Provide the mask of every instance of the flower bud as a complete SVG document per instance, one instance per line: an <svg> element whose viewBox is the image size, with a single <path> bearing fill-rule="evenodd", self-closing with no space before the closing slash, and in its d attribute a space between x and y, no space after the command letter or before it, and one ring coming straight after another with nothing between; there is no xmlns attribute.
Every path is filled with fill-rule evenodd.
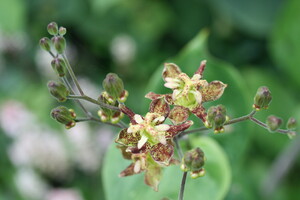
<svg viewBox="0 0 300 200"><path fill-rule="evenodd" d="M297 125L297 122L295 118L291 117L290 117L287 123L287 129L291 130L295 130Z"/></svg>
<svg viewBox="0 0 300 200"><path fill-rule="evenodd" d="M51 35L57 35L58 33L58 26L56 22L52 22L48 24L47 29L48 33Z"/></svg>
<svg viewBox="0 0 300 200"><path fill-rule="evenodd" d="M196 178L202 176L204 176L205 172L205 171L203 168L203 167L205 163L205 159L204 152L199 148L195 148L195 149L188 151L185 153L183 158L182 161L181 169L184 171L191 171L191 176L192 178Z"/></svg>
<svg viewBox="0 0 300 200"><path fill-rule="evenodd" d="M269 131L271 132L275 132L280 127L282 123L282 119L279 118L273 115L272 115L268 117L266 123Z"/></svg>
<svg viewBox="0 0 300 200"><path fill-rule="evenodd" d="M63 106L59 106L59 107L52 109L51 114L52 118L65 125L67 129L74 127L76 123L75 120L76 116L75 112L71 109L69 109Z"/></svg>
<svg viewBox="0 0 300 200"><path fill-rule="evenodd" d="M263 86L259 88L258 88L257 92L254 98L254 102L253 107L255 109L258 111L262 108L267 109L272 99L271 93L268 88L269 87Z"/></svg>
<svg viewBox="0 0 300 200"><path fill-rule="evenodd" d="M207 122L206 124L209 128L214 127L214 131L215 133L219 133L224 131L224 127L223 126L227 120L226 112L226 108L222 105L217 105L219 106L213 106L208 109L207 118Z"/></svg>
<svg viewBox="0 0 300 200"><path fill-rule="evenodd" d="M50 81L49 81L47 86L48 86L49 91L53 97L55 97L59 102L63 102L67 100L67 96L69 95L69 91L65 86L64 84L58 82Z"/></svg>
<svg viewBox="0 0 300 200"><path fill-rule="evenodd" d="M65 76L66 66L66 65L63 59L59 58L55 58L51 61L51 65L54 71L56 71L57 74L61 77Z"/></svg>
<svg viewBox="0 0 300 200"><path fill-rule="evenodd" d="M40 39L39 43L41 48L44 49L44 50L49 52L50 50L50 46L51 40L49 38L45 37L41 39Z"/></svg>
<svg viewBox="0 0 300 200"><path fill-rule="evenodd" d="M65 35L67 30L66 29L65 27L60 27L59 30L59 34L60 36L64 36Z"/></svg>
<svg viewBox="0 0 300 200"><path fill-rule="evenodd" d="M121 95L123 93L124 89L123 81L119 78L117 74L111 73L109 73L103 81L103 87L107 93L115 99L118 99Z"/></svg>
<svg viewBox="0 0 300 200"><path fill-rule="evenodd" d="M58 54L63 54L66 48L66 41L64 37L60 36L53 36L55 37L51 37L53 38L51 39Z"/></svg>

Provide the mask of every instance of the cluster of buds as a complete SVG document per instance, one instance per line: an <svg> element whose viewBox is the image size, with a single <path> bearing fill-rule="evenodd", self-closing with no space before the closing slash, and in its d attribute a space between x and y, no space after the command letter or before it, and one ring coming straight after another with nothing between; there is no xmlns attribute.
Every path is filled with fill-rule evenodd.
<svg viewBox="0 0 300 200"><path fill-rule="evenodd" d="M122 80L117 75L113 73L109 73L103 81L102 85L105 91L102 92L98 99L98 101L102 102L106 104L118 107L120 103L124 103L126 100L128 96L128 91L124 89L124 85ZM123 117L123 113L119 111L116 111L104 108L101 108L98 112L98 114L102 122L110 122L114 124L119 122L122 118Z"/></svg>
<svg viewBox="0 0 300 200"><path fill-rule="evenodd" d="M48 23L47 29L49 34L53 36L52 37L50 40L48 37L44 37L40 40L40 44L41 48L49 52L51 51L51 47L52 45L58 54L63 54L66 48L66 41L64 37L64 36L66 33L66 29L63 27L58 28L58 27L57 23L53 22L52 21L49 25Z"/></svg>
<svg viewBox="0 0 300 200"><path fill-rule="evenodd" d="M272 96L270 91L267 86L263 86L259 88L258 88L257 92L254 98L254 102L253 107L256 111L258 111L262 109L267 109L272 99Z"/></svg>
<svg viewBox="0 0 300 200"><path fill-rule="evenodd" d="M59 77L64 77L66 74L66 64L64 60L58 57L58 55L64 54L66 47L66 41L64 37L65 33L66 33L66 29L63 27L58 28L58 24L54 22L50 22L52 23L48 24L47 29L49 34L53 36L50 40L48 37L44 37L39 41L41 48L50 53L54 58L53 59L51 63L52 69L56 72ZM53 47L57 53L58 54L54 57L54 55L51 50L52 48Z"/></svg>
<svg viewBox="0 0 300 200"><path fill-rule="evenodd" d="M216 105L218 106L213 106L208 109L207 115L207 119L206 124L205 122L206 127L210 128L214 128L214 132L215 134L219 133L224 132L224 125L226 121L228 121L229 118L228 117L226 114L226 110L225 106L221 105Z"/></svg>
<svg viewBox="0 0 300 200"><path fill-rule="evenodd" d="M205 155L204 157L204 153L200 148L196 148L189 151L187 151L182 159L181 169L186 172L190 170L190 174L191 178L196 178L201 177L205 175L205 170L203 167L205 163L206 159Z"/></svg>
<svg viewBox="0 0 300 200"><path fill-rule="evenodd" d="M76 118L76 114L73 109L69 109L63 106L60 106L53 109L52 108L51 114L52 118L59 122L59 123L64 124L67 129L69 129L75 126L76 122L75 120Z"/></svg>

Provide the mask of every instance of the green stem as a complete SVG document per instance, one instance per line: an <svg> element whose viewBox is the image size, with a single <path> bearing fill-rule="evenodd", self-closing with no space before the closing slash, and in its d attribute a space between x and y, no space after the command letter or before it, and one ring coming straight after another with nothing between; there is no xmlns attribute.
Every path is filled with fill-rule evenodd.
<svg viewBox="0 0 300 200"><path fill-rule="evenodd" d="M71 99L80 99L90 102L94 104L96 104L103 108L106 108L111 110L120 111L120 109L118 107L109 105L102 102L96 100L88 96L84 95L70 95L66 98Z"/></svg>
<svg viewBox="0 0 300 200"><path fill-rule="evenodd" d="M253 117L248 118L253 122L266 129L268 129L268 126L264 123ZM275 131L275 132L283 134L291 133L291 130L279 129Z"/></svg>
<svg viewBox="0 0 300 200"><path fill-rule="evenodd" d="M187 176L187 172L184 172L182 178L181 184L180 191L179 195L178 200L183 200L183 198L185 186Z"/></svg>
<svg viewBox="0 0 300 200"><path fill-rule="evenodd" d="M80 86L78 81L75 75L69 62L65 54L62 54L62 56L66 64L67 69L70 75L78 90L81 95L84 96L84 93Z"/></svg>
<svg viewBox="0 0 300 200"><path fill-rule="evenodd" d="M179 195L178 196L178 200L183 200L183 198L185 187L186 180L187 174L187 172L184 172L183 175L180 187ZM178 153L179 159L182 160L183 156L183 152L181 147L180 146L179 141L177 137L175 137L174 140L175 145Z"/></svg>

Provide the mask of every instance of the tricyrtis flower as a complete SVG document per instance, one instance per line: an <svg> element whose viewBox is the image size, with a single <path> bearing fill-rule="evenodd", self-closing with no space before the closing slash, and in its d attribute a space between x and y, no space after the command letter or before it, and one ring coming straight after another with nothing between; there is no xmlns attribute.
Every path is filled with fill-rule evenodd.
<svg viewBox="0 0 300 200"><path fill-rule="evenodd" d="M150 111L143 117L140 115L134 113L128 108L122 105L120 107L122 112L128 116L129 116L131 122L128 128L122 130L119 134L116 142L122 145L127 153L131 153L132 155L133 164L131 165L121 173L121 176L130 175L146 171L145 178L145 182L156 190L159 182L158 173L160 174L160 167L169 165L174 162L173 156L174 150L174 146L172 140L176 135L190 127L194 123L191 121L187 121L179 125L170 125L164 124L166 117L169 113L169 105L160 101L153 101L150 106Z"/></svg>
<svg viewBox="0 0 300 200"><path fill-rule="evenodd" d="M167 94L161 95L150 92L145 97L152 99L152 100L163 97L167 103L177 106L181 107L182 111L184 111L184 108L190 111L205 122L206 120L206 113L205 109L202 105L202 103L219 99L222 95L227 85L219 81L213 81L209 83L205 80L202 80L202 75L206 65L206 61L202 61L199 67L191 79L187 74L183 73L179 67L175 64L171 63L166 63L162 75L165 82L164 86L173 90L173 94Z"/></svg>

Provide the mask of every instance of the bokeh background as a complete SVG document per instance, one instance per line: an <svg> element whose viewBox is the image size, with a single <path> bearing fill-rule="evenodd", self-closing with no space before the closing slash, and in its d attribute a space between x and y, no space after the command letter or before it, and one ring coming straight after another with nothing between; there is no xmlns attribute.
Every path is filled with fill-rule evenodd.
<svg viewBox="0 0 300 200"><path fill-rule="evenodd" d="M222 103L227 106L229 117L237 117L251 112L252 100L257 88L262 85L268 86L273 94L273 99L270 109L260 113L256 116L263 121L270 114L278 115L286 122L291 115L300 121L300 55L300 0L192 0L188 1L174 0L126 0L51 0L0 0L0 200L88 200L111 199L161 199L165 197L176 200L180 182L173 181L174 174L170 173L162 178L171 181L167 189L163 186L158 194L153 194L150 188L144 186L142 176L119 180L117 174L129 163L122 160L114 150L113 140L119 130L104 125L92 123L78 123L74 128L67 130L50 118L49 114L51 109L59 105L49 94L46 85L47 81L57 79L50 65L51 57L39 48L38 42L41 37L48 36L46 27L49 22L54 21L67 28L67 54L82 86L88 95L97 99L102 90L101 83L107 73L112 72L119 74L130 94L126 104L136 112L142 114L146 112L149 101L144 99L144 95L151 90L157 92L163 91L162 82L160 75L163 62L169 61L177 63L191 75L202 59L208 59L206 77L209 81L220 80L229 84L221 100L212 105ZM221 153L220 158L215 156L218 174L214 177L207 174L207 182L199 181L194 184L192 179L187 180L191 189L186 190L187 199L300 199L300 158L300 137L291 140L285 135L273 134L248 122L244 122L238 125L230 126L224 134L215 136L208 132ZM65 102L65 106L72 107L82 116L80 109L71 102ZM221 183L213 185L203 191L200 184ZM98 108L89 104L85 104L94 114ZM144 195L138 197L140 190ZM198 140L199 135L192 138Z"/></svg>

